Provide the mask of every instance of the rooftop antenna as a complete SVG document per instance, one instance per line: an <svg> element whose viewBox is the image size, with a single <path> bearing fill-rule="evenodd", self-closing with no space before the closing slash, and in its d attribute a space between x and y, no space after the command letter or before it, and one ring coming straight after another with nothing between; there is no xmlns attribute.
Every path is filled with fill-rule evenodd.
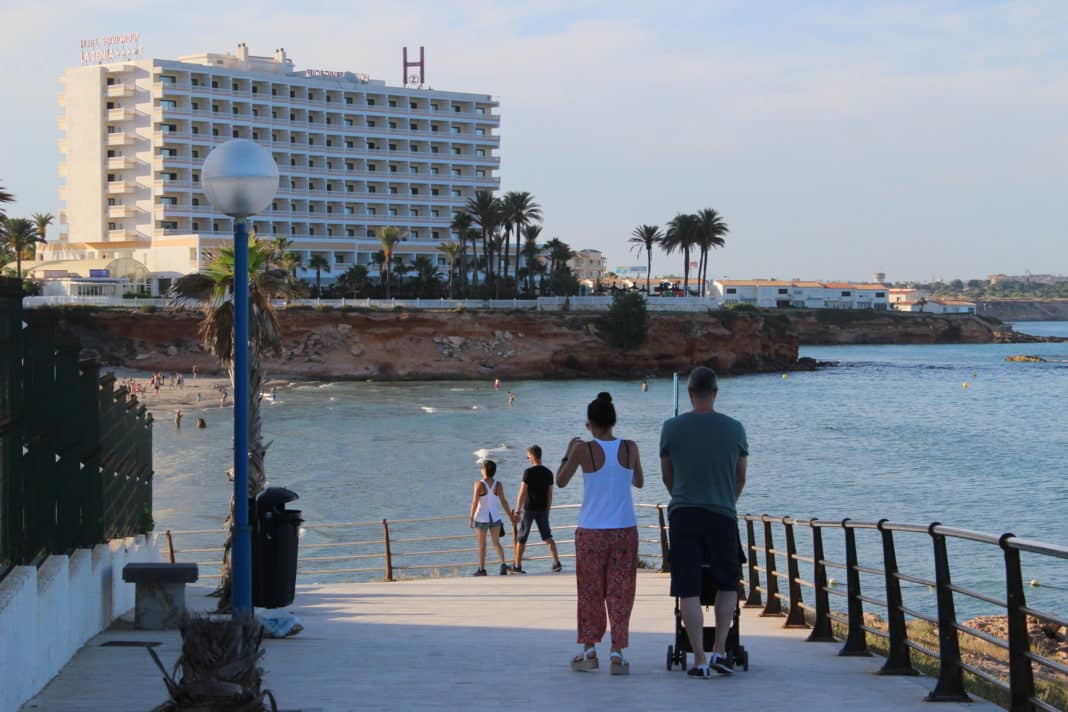
<svg viewBox="0 0 1068 712"><path fill-rule="evenodd" d="M408 47L403 47L403 86L415 85L421 88L425 82L425 59L424 46L419 46L419 57L418 61L409 61L408 56ZM418 67L418 74L409 74L409 69Z"/></svg>

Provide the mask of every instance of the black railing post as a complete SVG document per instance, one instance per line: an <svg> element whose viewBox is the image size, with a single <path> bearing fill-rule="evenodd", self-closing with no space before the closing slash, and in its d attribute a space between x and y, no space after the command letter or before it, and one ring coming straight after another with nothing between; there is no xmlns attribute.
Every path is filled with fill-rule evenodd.
<svg viewBox="0 0 1068 712"><path fill-rule="evenodd" d="M871 656L866 640L866 634L863 628L863 604L861 598L861 589L860 574L857 569L858 561L855 538L855 530L847 524L851 520L847 518L842 521L845 535L847 579L848 622L848 630L846 642L839 652L839 656Z"/></svg>
<svg viewBox="0 0 1068 712"><path fill-rule="evenodd" d="M813 572L815 591L815 618L812 630L806 641L810 642L831 642L835 640L830 617L829 595L827 591L828 583L827 579L821 528L814 523L818 520L812 519L809 523L812 530L814 567Z"/></svg>
<svg viewBox="0 0 1068 712"><path fill-rule="evenodd" d="M389 527L387 519L383 518L382 522L384 533L385 561L385 579L388 583L394 581Z"/></svg>
<svg viewBox="0 0 1068 712"><path fill-rule="evenodd" d="M971 700L964 688L954 600L951 585L951 577L945 536L935 532L940 523L936 522L930 525L928 529L933 541L936 590L939 627L939 657L940 667L939 678L935 688L926 698L929 701L944 701L967 702Z"/></svg>
<svg viewBox="0 0 1068 712"><path fill-rule="evenodd" d="M787 551L788 587L789 593L789 612L783 627L792 628L809 628L805 620L801 587L794 530L794 522L789 516L781 518L784 526Z"/></svg>
<svg viewBox="0 0 1068 712"><path fill-rule="evenodd" d="M760 615L764 617L776 617L784 615L779 597L778 584L771 523L771 518L765 513L761 518L764 526L765 578L766 582L767 598L764 608Z"/></svg>
<svg viewBox="0 0 1068 712"><path fill-rule="evenodd" d="M917 671L912 668L909 649L907 643L907 630L903 608L903 603L892 531L884 527L889 520L883 518L877 524L882 539L888 620L889 647L886 660L878 673L886 675L918 675Z"/></svg>
<svg viewBox="0 0 1068 712"><path fill-rule="evenodd" d="M657 504L658 519L662 560L662 564L660 570L661 573L670 573L670 568L669 546L668 532L665 520L663 504Z"/></svg>
<svg viewBox="0 0 1068 712"><path fill-rule="evenodd" d="M1009 546L1008 541L1015 536L1009 532L1000 536L999 543L1004 552L1006 576L1008 637L1009 648L1010 700L1010 712L1029 712L1033 709L1031 699L1035 693L1035 689L1032 666L1028 656L1030 649L1030 642L1025 614L1023 609L1026 605L1019 550Z"/></svg>
<svg viewBox="0 0 1068 712"><path fill-rule="evenodd" d="M762 607L760 588L760 583L756 551L754 525L751 515L747 514L745 517L746 521L747 543L746 557L748 561L749 577L749 592L744 607L749 608Z"/></svg>

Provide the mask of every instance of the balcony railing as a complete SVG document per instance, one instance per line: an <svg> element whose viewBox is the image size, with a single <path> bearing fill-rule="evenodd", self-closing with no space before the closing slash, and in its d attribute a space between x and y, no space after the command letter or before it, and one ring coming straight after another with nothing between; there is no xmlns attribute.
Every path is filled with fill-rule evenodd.
<svg viewBox="0 0 1068 712"><path fill-rule="evenodd" d="M118 83L107 86L105 94L107 98L120 98L133 96L136 92L136 86L129 83Z"/></svg>
<svg viewBox="0 0 1068 712"><path fill-rule="evenodd" d="M137 135L131 132L115 132L107 134L107 145L112 146L131 144L137 140Z"/></svg>

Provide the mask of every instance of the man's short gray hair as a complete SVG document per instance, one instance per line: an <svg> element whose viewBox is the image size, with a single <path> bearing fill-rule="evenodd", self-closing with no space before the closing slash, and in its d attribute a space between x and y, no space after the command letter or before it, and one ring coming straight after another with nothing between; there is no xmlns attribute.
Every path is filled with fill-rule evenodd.
<svg viewBox="0 0 1068 712"><path fill-rule="evenodd" d="M703 366L699 366L691 371L688 378L687 387L689 392L697 396L707 396L717 391L718 386L716 373L710 368Z"/></svg>

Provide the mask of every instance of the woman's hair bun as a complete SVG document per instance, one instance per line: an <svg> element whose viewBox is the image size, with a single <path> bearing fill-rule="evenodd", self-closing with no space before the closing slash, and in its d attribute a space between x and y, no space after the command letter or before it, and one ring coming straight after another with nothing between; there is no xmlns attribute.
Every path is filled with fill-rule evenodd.
<svg viewBox="0 0 1068 712"><path fill-rule="evenodd" d="M608 403L612 403L612 398L609 392L600 392L597 396L596 400L600 402Z"/></svg>

